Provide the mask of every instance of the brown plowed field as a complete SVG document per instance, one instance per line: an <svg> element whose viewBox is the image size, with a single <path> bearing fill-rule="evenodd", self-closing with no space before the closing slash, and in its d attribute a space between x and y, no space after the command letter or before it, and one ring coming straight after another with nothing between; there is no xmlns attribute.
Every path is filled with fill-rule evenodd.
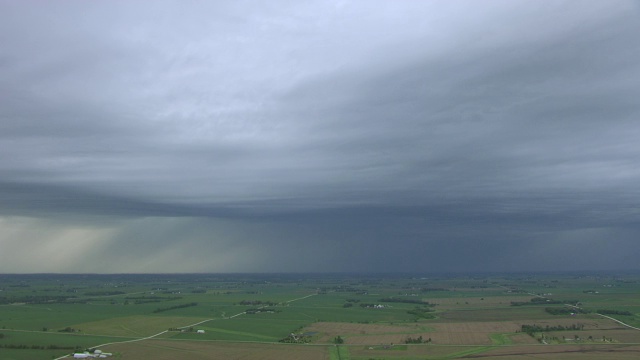
<svg viewBox="0 0 640 360"><path fill-rule="evenodd" d="M584 325L584 330L595 329L623 329L623 326L611 320L605 318L592 316L591 314L586 316L566 317L557 317L553 319L531 320L526 320L518 321L519 324L527 324L531 325L535 324L543 327L547 326L555 326L559 325L566 326L570 326L574 324L580 325Z"/></svg>
<svg viewBox="0 0 640 360"><path fill-rule="evenodd" d="M325 322L317 322L305 328L302 332L317 332L318 334L315 341L321 343L330 343L338 335L344 338L348 344L365 344L396 343L403 342L410 335L426 331L418 325L399 326L395 325L365 324L347 323Z"/></svg>
<svg viewBox="0 0 640 360"><path fill-rule="evenodd" d="M430 330L418 324L403 326L343 323L319 322L305 328L303 332L319 332L315 340L320 343L329 343L338 335L345 339L345 344L368 344L372 345L387 344L403 344L407 337L416 338L420 336L425 340L431 338L433 344L463 345L492 345L490 334L499 333L515 333L522 325L517 322L484 322L462 323L428 323ZM535 340L528 336L518 338L518 343L535 343Z"/></svg>
<svg viewBox="0 0 640 360"><path fill-rule="evenodd" d="M520 329L520 324L513 322L475 322L471 323L434 323L430 325L437 330L428 336L432 338L433 344L471 345L490 345L492 342L489 336L494 333L512 333Z"/></svg>
<svg viewBox="0 0 640 360"><path fill-rule="evenodd" d="M640 346L608 345L586 345L582 346L574 345L540 345L536 346L503 347L477 354L468 355L464 358L470 358L490 360L520 360L533 359L556 360L637 360L640 352Z"/></svg>
<svg viewBox="0 0 640 360"><path fill-rule="evenodd" d="M549 337L556 337L562 339L563 336L567 338L567 342L574 341L575 335L578 335L583 342L591 336L593 341L600 342L604 336L607 340L612 339L613 342L624 343L640 343L640 331L627 328L625 329L604 329L596 330L574 331L561 331L544 333Z"/></svg>
<svg viewBox="0 0 640 360"><path fill-rule="evenodd" d="M194 360L235 359L287 360L296 360L300 359L311 360L329 360L328 348L323 346L281 344L232 343L193 341L169 341L147 340L138 342L117 344L106 346L101 350L108 352L119 353L116 358L124 360L137 360L142 359L165 360L185 359Z"/></svg>
<svg viewBox="0 0 640 360"><path fill-rule="evenodd" d="M537 344L537 340L525 334L517 333L523 324L538 325L542 327L563 325L561 326L584 325L584 331L563 331L546 334L550 336L573 338L576 333L585 340L589 335L596 339L601 339L603 335L617 342L640 342L640 332L622 328L619 324L605 318L579 318L573 317L539 320L476 322L461 323L435 322L426 324L394 325L319 322L305 328L302 332L316 332L314 343L332 343L333 339L339 335L345 340L345 344L373 345L388 344L403 344L408 337L417 338L421 335L424 340L431 339L431 343L435 345L493 345L490 335L495 334L515 334L508 337L513 344Z"/></svg>

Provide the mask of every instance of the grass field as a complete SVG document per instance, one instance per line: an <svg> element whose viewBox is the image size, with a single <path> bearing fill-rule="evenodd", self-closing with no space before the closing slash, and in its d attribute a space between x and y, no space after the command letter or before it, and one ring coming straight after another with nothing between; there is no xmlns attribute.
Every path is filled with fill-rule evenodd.
<svg viewBox="0 0 640 360"><path fill-rule="evenodd" d="M71 325L72 328L81 330L82 332L90 334L102 334L112 336L121 336L134 338L150 336L156 334L169 328L176 328L196 323L207 319L200 317L154 316L149 315L133 315L135 316L118 317L98 321L75 324Z"/></svg>
<svg viewBox="0 0 640 360"><path fill-rule="evenodd" d="M627 359L640 357L640 332L597 314L602 312L633 326L640 324L640 276L632 274L607 274L509 275L441 277L386 275L316 275L312 274L232 275L200 274L168 275L0 275L0 360L52 359L104 344L102 350L113 352L117 359L155 358L226 359L451 359L466 358L525 359L529 356L542 359Z"/></svg>

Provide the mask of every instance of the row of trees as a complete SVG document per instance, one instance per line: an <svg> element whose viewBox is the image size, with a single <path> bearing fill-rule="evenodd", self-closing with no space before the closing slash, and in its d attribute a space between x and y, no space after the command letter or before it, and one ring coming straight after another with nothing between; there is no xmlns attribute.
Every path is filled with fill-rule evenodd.
<svg viewBox="0 0 640 360"><path fill-rule="evenodd" d="M390 298L385 298L378 300L381 302L403 303L416 304L431 306L434 306L425 301L417 299L412 299L400 298L388 297Z"/></svg>
<svg viewBox="0 0 640 360"><path fill-rule="evenodd" d="M596 312L603 315L616 315L631 316L634 314L628 311L614 310L606 309L598 309Z"/></svg>
<svg viewBox="0 0 640 360"><path fill-rule="evenodd" d="M68 296L63 296L41 295L26 295L24 296L0 297L0 304L24 303L29 304L59 303L64 302L71 298Z"/></svg>
<svg viewBox="0 0 640 360"><path fill-rule="evenodd" d="M71 346L49 345L46 346L42 345L36 345L14 344L0 344L0 348L19 350L76 350L82 348L79 346Z"/></svg>
<svg viewBox="0 0 640 360"><path fill-rule="evenodd" d="M420 336L416 338L408 337L405 340L405 344L416 344L431 343L432 339L430 338L429 338L426 340L424 340L422 336Z"/></svg>
<svg viewBox="0 0 640 360"><path fill-rule="evenodd" d="M539 332L562 331L575 331L584 329L584 324L573 324L569 326L558 325L552 326L547 325L544 327L535 324L531 325L527 324L523 324L521 327L521 331L528 334L533 337L535 333Z"/></svg>
<svg viewBox="0 0 640 360"><path fill-rule="evenodd" d="M538 305L546 305L563 304L567 304L577 306L581 301L573 299L567 300L555 300L550 298L536 297L531 299L527 302L513 301L511 302L511 306L515 306Z"/></svg>
<svg viewBox="0 0 640 360"><path fill-rule="evenodd" d="M126 293L122 291L91 291L89 292L85 292L84 295L89 296L106 296L121 295Z"/></svg>
<svg viewBox="0 0 640 360"><path fill-rule="evenodd" d="M196 306L199 304L195 302L191 302L193 303L181 304L169 307L163 308L159 308L153 311L153 313L158 313L167 311L172 310L190 307Z"/></svg>
<svg viewBox="0 0 640 360"><path fill-rule="evenodd" d="M277 305L277 303L272 301L251 300L250 300L243 300L238 303L241 305L249 306L264 305L269 306L273 306Z"/></svg>

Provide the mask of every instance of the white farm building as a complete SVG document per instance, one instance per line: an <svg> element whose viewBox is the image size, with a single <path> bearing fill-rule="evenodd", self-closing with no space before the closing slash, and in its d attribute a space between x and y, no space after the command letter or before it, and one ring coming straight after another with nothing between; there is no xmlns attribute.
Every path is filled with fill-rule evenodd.
<svg viewBox="0 0 640 360"><path fill-rule="evenodd" d="M112 356L112 353L107 353L103 352L100 350L96 350L92 353L87 352L81 353L74 353L73 356L74 359L82 359L101 358L106 358Z"/></svg>

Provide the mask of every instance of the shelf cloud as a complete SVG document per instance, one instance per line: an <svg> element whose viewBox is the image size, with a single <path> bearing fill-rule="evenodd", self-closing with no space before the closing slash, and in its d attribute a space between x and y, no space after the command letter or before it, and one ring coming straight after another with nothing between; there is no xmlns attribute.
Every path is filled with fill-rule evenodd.
<svg viewBox="0 0 640 360"><path fill-rule="evenodd" d="M0 272L260 272L315 271L434 272L564 270L637 270L640 200L640 37L640 4L634 0L597 3L554 1L344 2L340 1L199 3L195 2L70 2L33 4L0 1L0 231Z"/></svg>

